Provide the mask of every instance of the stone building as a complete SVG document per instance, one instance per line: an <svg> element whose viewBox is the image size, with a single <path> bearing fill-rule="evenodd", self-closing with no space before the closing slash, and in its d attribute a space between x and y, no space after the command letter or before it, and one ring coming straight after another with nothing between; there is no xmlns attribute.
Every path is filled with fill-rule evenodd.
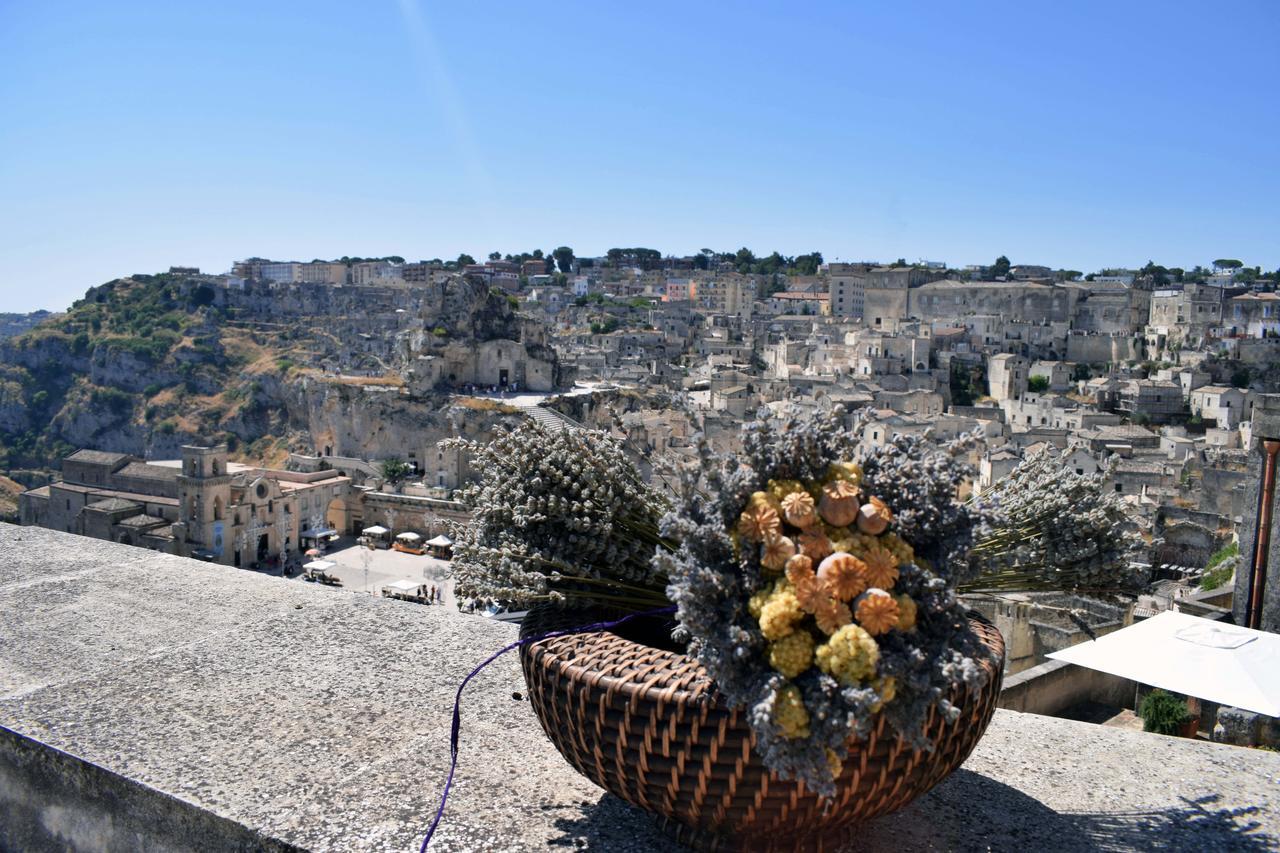
<svg viewBox="0 0 1280 853"><path fill-rule="evenodd" d="M235 566L246 566L299 553L303 542L329 531L349 533L352 502L359 498L350 491L350 479L336 471L293 472L229 463L225 446L209 447L183 446L181 459L170 462L146 462L125 454L80 449L63 460L63 480L20 494L20 522Z"/></svg>
<svg viewBox="0 0 1280 853"><path fill-rule="evenodd" d="M907 315L925 321L940 320L950 322L966 315L997 315L1008 321L1028 321L1038 323L1069 323L1079 291L1073 288L1033 282L1003 282L995 281L965 282L949 279L925 283L911 289L906 307Z"/></svg>
<svg viewBox="0 0 1280 853"><path fill-rule="evenodd" d="M999 402L1004 400L1020 397L1027 389L1030 366L1028 360L1018 355L1006 354L991 356L988 363L988 379L990 396Z"/></svg>
<svg viewBox="0 0 1280 853"><path fill-rule="evenodd" d="M1280 294L1273 293L1250 293L1232 297L1229 302L1226 313L1221 320L1226 335L1254 338L1280 337Z"/></svg>
<svg viewBox="0 0 1280 853"><path fill-rule="evenodd" d="M452 343L416 358L408 373L408 384L412 393L424 395L439 387L459 387L465 385L506 388L513 385L533 391L551 391L556 387L557 371L553 352L546 358L539 358L523 343L511 340L489 340L489 341Z"/></svg>

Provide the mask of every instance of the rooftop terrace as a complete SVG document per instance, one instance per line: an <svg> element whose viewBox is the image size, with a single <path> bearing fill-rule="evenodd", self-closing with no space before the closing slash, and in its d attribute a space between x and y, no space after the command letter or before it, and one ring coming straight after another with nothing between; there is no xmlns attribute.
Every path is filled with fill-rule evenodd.
<svg viewBox="0 0 1280 853"><path fill-rule="evenodd" d="M150 842L168 849L415 850L436 805L447 768L449 718L454 689L471 667L516 635L513 626L427 607L317 587L41 529L0 526L0 765L0 849L135 850ZM1280 843L1280 754L1181 740L1002 710L964 768L904 811L872 823L852 849L1162 850L1273 849ZM554 846L619 851L669 848L644 815L594 787L569 768L542 734L527 702L517 660L511 654L476 678L464 704L462 758L451 801L433 850L541 850Z"/></svg>

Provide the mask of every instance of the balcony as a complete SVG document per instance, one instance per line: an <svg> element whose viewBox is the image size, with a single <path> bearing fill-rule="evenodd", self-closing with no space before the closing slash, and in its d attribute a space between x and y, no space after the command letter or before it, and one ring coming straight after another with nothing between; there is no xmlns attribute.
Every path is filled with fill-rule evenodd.
<svg viewBox="0 0 1280 853"><path fill-rule="evenodd" d="M0 613L0 849L133 850L147 843L172 849L415 850L434 810L447 771L449 718L455 688L472 666L515 636L513 626L428 607L306 585L47 530L0 525ZM897 814L870 824L854 849L1166 850L1269 849L1280 843L1280 754L1158 736L1003 710L964 767L923 799ZM452 798L433 850L586 848L610 851L670 849L645 815L594 787L569 768L544 737L528 706L517 660L508 655L472 682L464 705L461 760Z"/></svg>

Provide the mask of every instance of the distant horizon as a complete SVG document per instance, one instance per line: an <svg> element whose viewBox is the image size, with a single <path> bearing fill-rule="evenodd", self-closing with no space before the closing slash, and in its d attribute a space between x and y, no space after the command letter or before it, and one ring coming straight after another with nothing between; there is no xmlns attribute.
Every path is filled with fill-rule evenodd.
<svg viewBox="0 0 1280 853"><path fill-rule="evenodd" d="M135 269L130 272L107 276L87 285L63 306L35 305L31 307L11 307L8 301L11 295L7 287L4 292L5 304L0 304L0 313L30 314L43 310L56 313L65 311L88 290L114 280L137 275L154 275L167 272L170 267L196 267L205 275L227 275L236 261L257 258L280 262L308 263L315 259L332 263L343 257L375 258L402 257L406 263L415 263L438 258L442 261L454 261L461 254L471 255L479 263L485 263L489 252L496 251L511 254L534 249L523 249L512 252L490 248L487 252L463 251L443 256L435 254L418 258L395 251L373 255L348 253L328 256L313 254L305 258L252 253L240 255L221 267L206 267L198 263L180 262L163 263L153 269ZM1011 266L1030 265L1046 266L1053 270L1078 270L1084 275L1117 269L1138 270L1147 263L1112 264L1090 269L1069 265L1054 265L1033 261L1019 261L1015 256L1001 253L1009 258ZM792 257L814 251L822 254L825 263L871 263L890 266L900 258L842 258L830 257L820 249L812 248L803 252L778 252L785 256ZM988 260L957 264L938 258L902 258L910 265L926 263L946 263L946 270L962 270L969 265L990 266L1001 254ZM1164 263L1158 259L1147 259L1168 268L1194 269L1197 264L1205 269L1212 269L1212 261L1225 256L1183 265ZM626 247L651 248L662 252L664 257L686 257L698 254L702 249L681 253L664 251L657 247L627 241ZM608 249L597 254L580 252L575 247L575 257L603 258ZM1260 266L1246 258L1238 258L1249 268ZM558 246L572 244L558 243L541 251L548 254ZM747 245L758 257L765 257L773 251L759 252ZM1266 274L1276 269L1263 264L1262 269ZM608 248L622 247L622 243ZM718 249L727 252L737 250Z"/></svg>
<svg viewBox="0 0 1280 853"><path fill-rule="evenodd" d="M360 6L331 2L262 4L235 0L213 6L126 0L107 6L75 0L58 6L13 0L0 18L0 200L0 311L60 310L97 283L180 264L220 272L244 255L310 259L337 245L363 246L371 256L482 256L568 244L581 254L602 254L617 236L676 255L713 248L801 254L828 246L827 260L939 260L957 268L1007 255L1011 261L1085 270L1155 263L1188 268L1228 256L1271 270L1280 265L1280 164L1275 89L1280 5L1250 0L1215 5L1088 1L1056 6L1000 2L969 8L932 0L885 7L824 1L732 7L668 2L616 7L571 0L494 8L404 0Z"/></svg>

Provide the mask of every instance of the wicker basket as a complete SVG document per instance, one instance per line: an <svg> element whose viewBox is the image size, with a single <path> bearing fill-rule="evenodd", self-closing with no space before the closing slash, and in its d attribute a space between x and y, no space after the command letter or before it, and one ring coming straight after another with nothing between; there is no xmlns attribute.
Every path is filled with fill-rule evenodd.
<svg viewBox="0 0 1280 853"><path fill-rule="evenodd" d="M881 717L867 739L852 747L833 799L823 800L796 781L784 781L766 769L754 749L752 733L739 710L727 708L704 669L690 657L610 632L576 633L523 646L521 656L531 700L544 730L565 758L580 772L615 795L656 815L662 828L682 843L706 850L830 849L839 845L860 822L893 811L932 788L966 759L991 720L1001 683L1004 645L998 630L970 614L973 629L994 654L986 687L979 693L956 691L950 698L963 712L951 725L932 712L925 731L936 747L931 753L908 748ZM593 622L601 614L534 609L522 623L523 637Z"/></svg>

